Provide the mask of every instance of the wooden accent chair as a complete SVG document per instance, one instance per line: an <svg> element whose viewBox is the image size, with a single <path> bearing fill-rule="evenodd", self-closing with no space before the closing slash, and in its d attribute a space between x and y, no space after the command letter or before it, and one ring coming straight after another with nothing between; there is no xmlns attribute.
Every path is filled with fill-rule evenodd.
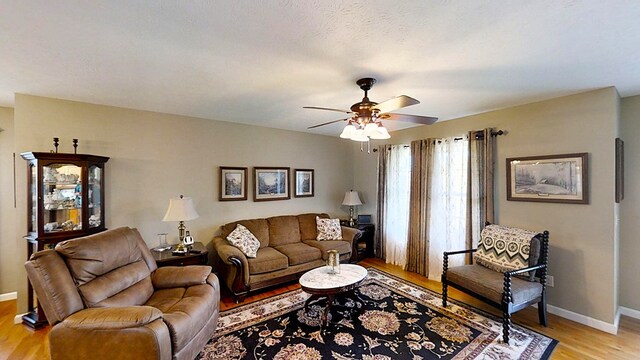
<svg viewBox="0 0 640 360"><path fill-rule="evenodd" d="M443 306L447 307L447 289L450 285L503 311L503 341L508 344L511 321L511 314L531 305L537 303L539 320L543 326L547 327L546 295L545 286L547 273L549 232L535 233L524 230L487 224L481 235L481 239L477 249L444 252L442 281L443 291ZM474 254L470 264L448 268L449 255Z"/></svg>

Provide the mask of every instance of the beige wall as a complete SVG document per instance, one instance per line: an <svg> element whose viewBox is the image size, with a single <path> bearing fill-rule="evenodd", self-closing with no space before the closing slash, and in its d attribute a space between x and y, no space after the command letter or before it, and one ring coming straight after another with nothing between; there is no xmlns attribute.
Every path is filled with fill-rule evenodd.
<svg viewBox="0 0 640 360"><path fill-rule="evenodd" d="M508 131L508 135L498 138L496 162L496 221L501 224L529 229L550 231L550 273L555 276L555 287L549 289L549 304L612 324L617 307L615 270L616 266L614 206L614 142L617 132L619 98L614 87L589 92L467 117L392 133L391 142L396 144L407 143L415 139L461 135L470 130L491 127ZM506 201L505 161L506 157L571 153L588 152L590 164L590 205L579 205ZM376 175L376 155L363 153L354 145L354 189L361 191L367 203L360 208L360 213L375 213Z"/></svg>
<svg viewBox="0 0 640 360"><path fill-rule="evenodd" d="M170 233L170 241L177 242L177 223L165 223L161 221L167 208L169 198L182 194L193 197L200 218L185 224L197 241L209 243L221 224L240 219L306 212L324 211L336 216L347 216L340 206L344 192L352 186L352 157L348 143L338 138L164 114L52 99L18 94L15 103L15 147L17 153L25 151L47 151L53 148L52 137L56 136L61 139L60 152L72 152L71 138L79 138L79 152L111 157L106 168L106 227L136 226L150 246L157 246L156 233L166 232ZM315 169L315 197L265 202L218 202L219 166L275 166ZM18 214L26 214L26 186L18 186ZM17 228L20 235L26 229L25 216L18 216ZM27 257L23 243L12 255L21 258ZM24 282L22 266L10 273ZM19 171L16 184L26 184L25 172ZM23 169L24 161L19 159L17 164L19 169ZM21 311L27 305L20 301Z"/></svg>
<svg viewBox="0 0 640 360"><path fill-rule="evenodd" d="M636 180L640 177L640 126L640 95L622 99L621 106L621 138L624 142L625 150L625 197L621 204L622 222L621 229L620 258L620 305L629 308L640 311L640 283L638 279L640 272L640 261L638 261L640 254L640 181Z"/></svg>
<svg viewBox="0 0 640 360"><path fill-rule="evenodd" d="M13 109L0 107L0 150L0 294L4 294L17 291L19 284L23 284L16 277L11 275L16 273L15 269L21 267L24 258L15 256L17 247L22 250L25 246L24 240L16 236L15 220L13 171L14 125L14 114Z"/></svg>

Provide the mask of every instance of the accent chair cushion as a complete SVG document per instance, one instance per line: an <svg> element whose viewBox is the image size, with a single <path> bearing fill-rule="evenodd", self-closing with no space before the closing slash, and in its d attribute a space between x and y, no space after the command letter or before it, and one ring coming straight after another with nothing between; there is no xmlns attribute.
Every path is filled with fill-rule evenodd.
<svg viewBox="0 0 640 360"><path fill-rule="evenodd" d="M251 258L255 258L258 250L260 247L260 242L247 228L240 224L237 224L236 229L231 232L227 237L227 241L232 245L236 247L243 252L246 256Z"/></svg>
<svg viewBox="0 0 640 360"><path fill-rule="evenodd" d="M316 217L317 233L316 240L322 241L325 240L342 240L342 231L339 219L323 219L319 217Z"/></svg>
<svg viewBox="0 0 640 360"><path fill-rule="evenodd" d="M488 225L481 231L481 239L477 250L474 254L474 261L478 264L499 272L503 272L520 269L530 266L530 256L532 240L538 233L526 230L495 225ZM539 256L539 243L536 238L535 244L537 244L538 249L535 250L536 259L532 259L536 264ZM533 282L535 274L525 274L523 275Z"/></svg>
<svg viewBox="0 0 640 360"><path fill-rule="evenodd" d="M297 243L295 244L289 244L275 247L275 249L288 257L289 264L291 266L305 263L321 259L322 255L320 249L313 247L303 243Z"/></svg>
<svg viewBox="0 0 640 360"><path fill-rule="evenodd" d="M265 273L288 268L289 259L282 253L271 247L267 247L259 249L255 258L249 258L247 259L249 270L249 274L253 275Z"/></svg>
<svg viewBox="0 0 640 360"><path fill-rule="evenodd" d="M478 265L473 264L453 267L447 270L446 275L447 280L474 292L499 304L502 302L504 276L491 269ZM538 282L532 282L518 278L512 276L512 298L511 302L517 305L532 300L541 295L542 289L542 285Z"/></svg>

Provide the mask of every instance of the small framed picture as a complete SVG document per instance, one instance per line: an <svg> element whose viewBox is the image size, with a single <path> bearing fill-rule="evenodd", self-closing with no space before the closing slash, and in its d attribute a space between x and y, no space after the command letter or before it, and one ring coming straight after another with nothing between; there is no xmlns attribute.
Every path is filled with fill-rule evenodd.
<svg viewBox="0 0 640 360"><path fill-rule="evenodd" d="M524 201L543 202L589 204L588 187L588 153L537 156L513 158L506 159L507 191L507 201Z"/></svg>
<svg viewBox="0 0 640 360"><path fill-rule="evenodd" d="M290 199L289 180L290 167L254 167L254 201L262 201L283 200Z"/></svg>
<svg viewBox="0 0 640 360"><path fill-rule="evenodd" d="M295 190L294 197L314 197L314 169L295 169Z"/></svg>
<svg viewBox="0 0 640 360"><path fill-rule="evenodd" d="M224 167L220 166L220 184L219 201L234 201L247 200L247 192L248 188L247 179L247 167Z"/></svg>

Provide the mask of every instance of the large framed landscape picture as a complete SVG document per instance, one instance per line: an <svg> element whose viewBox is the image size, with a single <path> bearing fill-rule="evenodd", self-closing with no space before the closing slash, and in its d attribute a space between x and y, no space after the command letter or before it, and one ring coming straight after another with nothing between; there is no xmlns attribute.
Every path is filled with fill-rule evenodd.
<svg viewBox="0 0 640 360"><path fill-rule="evenodd" d="M247 191L248 187L247 182L247 167L220 167L220 184L219 201L230 201L247 200Z"/></svg>
<svg viewBox="0 0 640 360"><path fill-rule="evenodd" d="M553 155L510 158L506 159L507 187L507 201L525 201L544 202L588 204L589 200L588 193L588 153L576 153L572 154Z"/></svg>
<svg viewBox="0 0 640 360"><path fill-rule="evenodd" d="M260 201L283 200L290 199L289 182L289 167L254 167L254 182L255 186L254 193L254 201Z"/></svg>

